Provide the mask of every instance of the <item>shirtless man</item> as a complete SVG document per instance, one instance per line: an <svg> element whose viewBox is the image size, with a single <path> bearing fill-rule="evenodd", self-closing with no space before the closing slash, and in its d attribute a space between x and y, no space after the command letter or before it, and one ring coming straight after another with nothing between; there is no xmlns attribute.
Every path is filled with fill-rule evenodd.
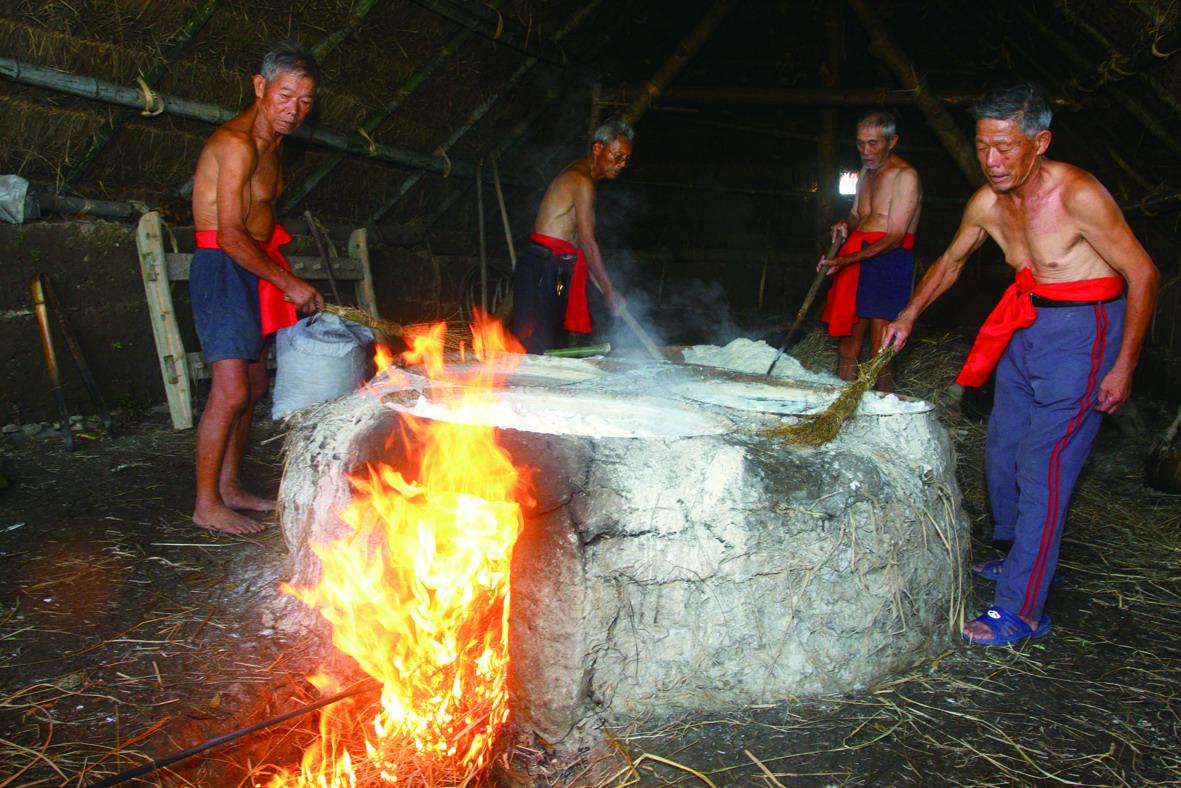
<svg viewBox="0 0 1181 788"><path fill-rule="evenodd" d="M616 312L625 302L613 286L607 274L595 235L595 191L598 180L616 178L630 161L634 136L631 126L615 120L600 126L593 135L589 157L573 161L550 184L542 200L530 242L518 260L513 279L514 289L512 331L529 353L538 354L564 344L563 330L589 334L591 328L587 297L588 272L601 289L608 308Z"/></svg>
<svg viewBox="0 0 1181 788"><path fill-rule="evenodd" d="M265 354L270 333L295 321L294 311L315 312L323 307L323 298L311 285L290 273L277 247L291 237L276 223L275 206L281 189L280 148L283 136L296 130L313 106L319 69L311 55L293 46L280 43L265 56L259 73L252 78L256 102L216 130L199 155L194 184L193 209L199 247L191 263L190 284L195 323L204 355L212 370L212 388L198 427L196 447L196 500L192 522L203 528L237 534L257 532L264 526L233 510L272 511L276 503L243 490L238 480L254 406L266 389Z"/></svg>
<svg viewBox="0 0 1181 788"><path fill-rule="evenodd" d="M820 260L817 271L827 267L829 276L835 276L822 316L831 336L838 337L838 375L844 380L854 380L867 328L872 348L879 346L885 326L898 315L910 297L914 278L913 245L921 210L921 184L917 171L894 152L899 139L893 114L873 110L858 119L856 141L862 164L854 204L847 218L832 225L832 240L847 237L836 258ZM885 391L894 390L892 362L881 371L874 388Z"/></svg>
<svg viewBox="0 0 1181 788"><path fill-rule="evenodd" d="M962 385L981 386L995 367L996 393L987 436L985 464L996 540L1014 542L1005 559L975 566L974 573L997 583L993 608L965 626L962 635L973 644L1006 645L1048 633L1051 621L1042 612L1057 563L1063 523L1071 493L1104 414L1115 412L1129 397L1132 376L1154 308L1159 280L1157 269L1128 226L1112 197L1089 172L1046 158L1051 113L1040 87L1025 84L991 93L975 106L977 158L989 183L970 198L955 238L922 280L911 302L885 331L881 346L903 347L919 314L954 283L967 259L989 236L998 243L1018 277L986 322L957 381Z"/></svg>

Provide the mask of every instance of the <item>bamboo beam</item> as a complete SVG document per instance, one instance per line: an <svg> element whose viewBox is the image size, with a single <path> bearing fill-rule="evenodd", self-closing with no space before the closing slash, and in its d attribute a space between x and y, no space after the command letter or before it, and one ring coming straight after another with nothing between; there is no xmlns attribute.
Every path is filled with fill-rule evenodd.
<svg viewBox="0 0 1181 788"><path fill-rule="evenodd" d="M498 84L498 90L494 92L470 113L465 122L458 127L438 149L446 153L469 131L478 123L504 93L532 69L538 61L537 57L529 57L505 80ZM365 224L373 224L399 203L403 196L421 180L422 174L416 173L403 181L396 192L379 206ZM558 31L554 38L555 42L559 42L599 6L602 0L590 0L575 13L565 27Z"/></svg>
<svg viewBox="0 0 1181 788"><path fill-rule="evenodd" d="M859 19L871 42L870 51L887 66L904 86L915 93L915 104L924 115L932 130L971 184L976 187L984 185L985 181L976 158L974 149L958 125L919 75L915 66L894 40L885 22L867 0L847 0Z"/></svg>
<svg viewBox="0 0 1181 788"><path fill-rule="evenodd" d="M167 73L173 64L197 36L214 13L221 0L207 0L203 4L197 7L172 39L167 51L159 62L141 78L149 88L155 88ZM124 110L105 121L96 132L90 145L65 176L64 180L67 185L73 185L84 175L94 161L127 122L134 117L135 112Z"/></svg>
<svg viewBox="0 0 1181 788"><path fill-rule="evenodd" d="M490 40L504 45L544 62L563 67L567 66L567 56L557 41L536 36L537 45L530 45L528 35L522 36L514 30L506 31L503 15L496 9L489 9L480 3L473 3L461 7L446 0L411 0L416 4L466 29Z"/></svg>
<svg viewBox="0 0 1181 788"><path fill-rule="evenodd" d="M654 102L680 73L688 62L697 53L717 27L733 8L738 0L717 0L714 5L680 43L674 52L664 63L646 84L643 92L638 96L621 116L622 121L633 126L640 120Z"/></svg>
<svg viewBox="0 0 1181 788"><path fill-rule="evenodd" d="M918 102L917 94L912 90L866 89L841 89L833 87L814 89L786 87L782 88L755 88L740 86L672 86L662 94L660 104L662 108L678 105L786 106L860 106L911 105ZM983 97L985 90L936 91L931 89L930 94L942 104L953 106L971 103ZM1077 109L1085 105L1076 98L1062 95L1056 95L1049 98L1052 105ZM635 95L639 89L631 89L627 95Z"/></svg>
<svg viewBox="0 0 1181 788"><path fill-rule="evenodd" d="M1158 79L1145 71L1181 48L1181 31L1174 27L1139 50L1138 54L1131 56L1120 53L1110 39L1075 12L1071 11L1063 0L1057 0L1055 4L1062 15L1067 21L1075 24L1095 42L1108 53L1109 59L1099 66L1090 87L1076 78L1072 80L1084 91L1096 90L1107 84L1132 76L1153 92L1156 97L1176 112L1181 113L1181 101L1175 93Z"/></svg>
<svg viewBox="0 0 1181 788"><path fill-rule="evenodd" d="M312 48L312 52L317 61L322 60L359 29L367 16L378 3L378 0L357 0L350 11L345 25L325 38Z"/></svg>
<svg viewBox="0 0 1181 788"><path fill-rule="evenodd" d="M817 156L816 234L818 239L827 236L825 230L835 218L833 214L839 173L837 159L838 109L828 105L820 110ZM844 34L842 7L843 0L825 0L823 12L827 46L827 58L821 65L821 82L830 90L839 88L843 56Z"/></svg>
<svg viewBox="0 0 1181 788"><path fill-rule="evenodd" d="M376 112L365 119L360 128L367 135L373 135L384 122L432 76L452 58L472 32L466 29L451 38L435 55L433 59L403 83L389 100ZM326 179L346 157L343 152L332 155L305 179L290 186L280 203L279 213L283 214L293 209ZM506 0L494 0L490 7L494 9L499 8Z"/></svg>
<svg viewBox="0 0 1181 788"><path fill-rule="evenodd" d="M145 109L145 96L140 91L92 78L25 63L0 56L0 76L18 83L65 93L112 104L139 109ZM408 168L438 173L446 172L446 164L442 157L422 154L387 145L372 145L359 136L349 137L305 124L289 136L312 144L362 157L372 158ZM162 107L165 114L218 125L235 116L237 111L167 95L155 94L148 102L155 107ZM469 163L451 162L450 173L467 178L474 177L474 167Z"/></svg>
<svg viewBox="0 0 1181 788"><path fill-rule="evenodd" d="M1104 92L1130 115L1134 117L1150 134L1176 155L1181 156L1181 144L1175 140L1175 135L1168 130L1149 112L1116 85L1109 84L1104 87ZM1034 30L1044 38L1049 40L1066 58L1074 69L1089 70L1092 65L1089 59L1034 14L1024 8L1020 8L1022 15Z"/></svg>
<svg viewBox="0 0 1181 788"><path fill-rule="evenodd" d="M1150 199L1145 199L1138 203L1122 204L1121 209L1126 213L1140 212L1151 217L1160 212L1169 212L1181 209L1181 192Z"/></svg>

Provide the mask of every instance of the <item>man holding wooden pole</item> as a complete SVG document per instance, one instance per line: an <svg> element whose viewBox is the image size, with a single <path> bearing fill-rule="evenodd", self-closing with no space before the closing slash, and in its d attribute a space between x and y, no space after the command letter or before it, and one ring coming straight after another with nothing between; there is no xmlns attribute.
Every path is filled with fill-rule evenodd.
<svg viewBox="0 0 1181 788"><path fill-rule="evenodd" d="M857 378L857 366L867 330L872 347L879 346L884 328L905 306L911 294L914 275L913 244L921 212L921 184L917 171L894 152L898 141L895 116L885 111L872 111L859 118L855 137L862 162L854 204L848 216L831 227L833 242L843 235L846 239L836 258L820 260L817 270L825 269L834 277L822 315L831 336L838 337L838 375L846 381ZM892 362L883 369L875 385L878 390L893 391Z"/></svg>
<svg viewBox="0 0 1181 788"><path fill-rule="evenodd" d="M956 382L966 386L983 386L995 369L996 389L984 453L995 540L1013 542L1006 559L975 565L974 573L997 584L993 607L964 627L963 636L972 643L1003 646L1049 633L1051 623L1043 608L1055 574L1065 516L1071 494L1105 413L1113 413L1128 399L1134 370L1155 305L1160 273L1131 231L1111 195L1089 172L1046 158L1051 112L1040 87L1027 83L991 93L975 106L977 159L989 183L971 196L954 239L925 275L910 303L886 329L880 346L902 348L922 311L956 281L968 257L990 237L997 242L1017 276L983 326Z"/></svg>
<svg viewBox="0 0 1181 788"><path fill-rule="evenodd" d="M256 102L216 130L200 153L194 181L193 208L198 248L191 265L190 286L196 330L212 374L212 388L198 427L196 453L196 500L192 521L201 528L238 534L258 532L263 526L236 510L272 511L276 503L243 490L238 479L254 407L268 385L265 363L268 341L274 332L294 323L296 310L311 313L324 308L324 297L306 281L292 274L278 247L291 238L277 222L275 209L282 184L280 150L283 137L297 129L312 108L320 69L311 54L290 44L278 44L264 57L260 73L252 77Z"/></svg>
<svg viewBox="0 0 1181 788"><path fill-rule="evenodd" d="M601 289L608 308L617 313L626 303L614 288L607 274L595 235L595 190L599 180L616 178L628 164L631 157L634 133L628 124L615 121L601 125L593 134L590 154L569 164L550 184L542 200L530 240L518 260L513 274L513 308L512 331L528 353L540 354L549 349L565 345L565 332L590 333L591 325L587 296L588 274Z"/></svg>

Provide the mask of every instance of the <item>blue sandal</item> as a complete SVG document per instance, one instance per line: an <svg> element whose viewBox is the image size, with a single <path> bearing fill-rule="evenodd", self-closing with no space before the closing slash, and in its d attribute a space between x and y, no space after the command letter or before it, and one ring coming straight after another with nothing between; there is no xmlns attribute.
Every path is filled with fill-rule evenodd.
<svg viewBox="0 0 1181 788"><path fill-rule="evenodd" d="M1048 615L1043 615L1036 629L1031 628L1025 621L1006 609L993 607L970 623L982 623L990 629L991 639L975 638L967 634L962 635L970 644L989 646L1006 646L1015 644L1023 640L1039 638L1047 634L1051 628L1051 621Z"/></svg>
<svg viewBox="0 0 1181 788"><path fill-rule="evenodd" d="M1004 560L995 560L986 563L977 569L974 565L972 569L974 574L990 582L994 582L998 581L1003 570ZM1051 580L1050 587L1053 591L1061 588L1064 582L1061 576L1056 573Z"/></svg>

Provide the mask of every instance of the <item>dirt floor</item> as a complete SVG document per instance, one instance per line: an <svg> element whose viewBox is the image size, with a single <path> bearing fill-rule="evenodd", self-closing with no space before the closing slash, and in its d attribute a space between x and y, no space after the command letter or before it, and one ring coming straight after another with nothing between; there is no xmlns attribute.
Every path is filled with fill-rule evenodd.
<svg viewBox="0 0 1181 788"><path fill-rule="evenodd" d="M967 648L949 631L945 653L911 672L856 695L800 703L789 699L711 719L652 719L612 732L597 751L568 764L546 760L544 747L518 741L513 770L502 770L495 783L529 772L534 785L816 785L1181 784L1181 497L1160 494L1141 484L1149 436L1164 426L1165 414L1141 402L1151 430L1131 437L1105 425L1072 507L1060 567L1065 583L1047 605L1055 627L1048 637L1010 649ZM0 778L0 785L83 785L290 709L315 697L304 680L310 662L305 644L284 641L260 603L276 594L285 549L277 527L250 538L213 535L189 525L194 433L172 431L164 414L120 415L116 436L88 442L68 456L51 432L30 438L20 431L0 436ZM963 489L978 557L993 558L981 477L983 426L977 407L947 397L938 355L918 347L899 373L905 390L935 399L957 443ZM264 763L288 763L309 734L306 723L290 723L145 777L142 784L253 785ZM281 430L269 422L258 424L244 474L249 483L274 494L280 473ZM968 608L973 615L988 605L992 588L977 580Z"/></svg>

